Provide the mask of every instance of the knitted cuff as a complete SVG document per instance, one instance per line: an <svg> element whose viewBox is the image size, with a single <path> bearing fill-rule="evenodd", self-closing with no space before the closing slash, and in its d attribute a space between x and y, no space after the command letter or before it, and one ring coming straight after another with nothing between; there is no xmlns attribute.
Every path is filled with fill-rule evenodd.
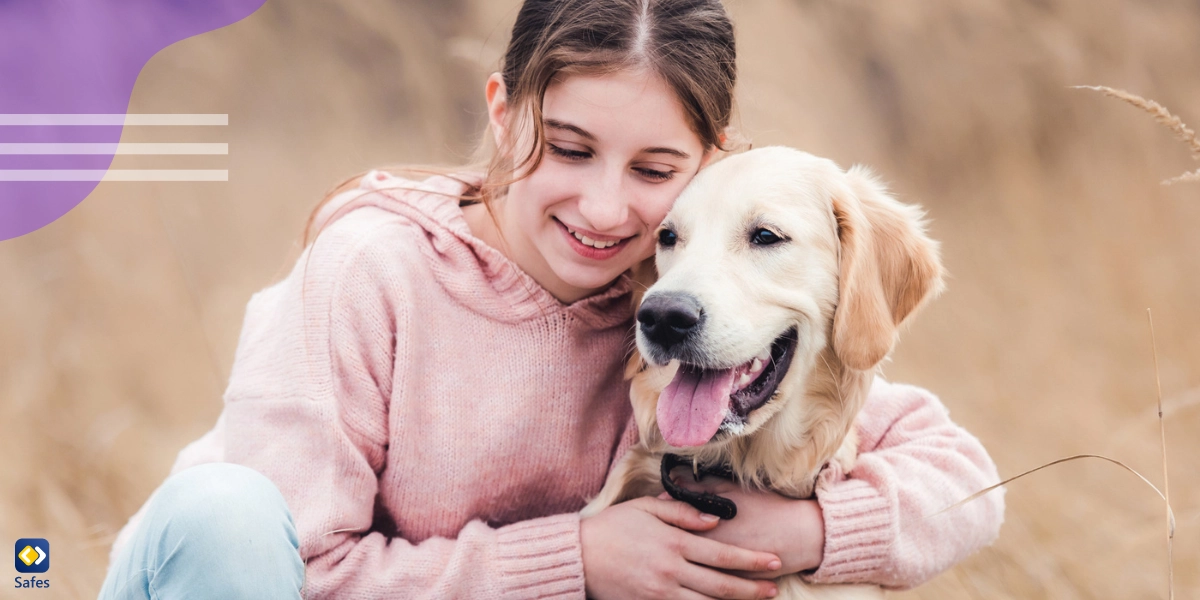
<svg viewBox="0 0 1200 600"><path fill-rule="evenodd" d="M547 598L563 598L582 599L584 595L584 576L580 538L580 518L577 512L519 522L498 529L498 570L503 580L504 598L520 599Z"/></svg>
<svg viewBox="0 0 1200 600"><path fill-rule="evenodd" d="M865 481L846 479L818 489L816 495L825 521L825 545L822 563L816 571L803 577L807 582L820 584L845 583L862 583L880 581L877 570L885 564L897 527L887 499Z"/></svg>

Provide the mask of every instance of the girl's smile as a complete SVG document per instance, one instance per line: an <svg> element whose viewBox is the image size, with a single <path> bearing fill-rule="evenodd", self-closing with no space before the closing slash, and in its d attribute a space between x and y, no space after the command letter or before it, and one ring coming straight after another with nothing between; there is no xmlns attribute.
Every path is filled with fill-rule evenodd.
<svg viewBox="0 0 1200 600"><path fill-rule="evenodd" d="M606 260L616 255L623 249L624 244L633 237L622 238L602 235L579 228L575 228L565 224L558 220L554 219L567 236L569 245L583 257L595 260Z"/></svg>

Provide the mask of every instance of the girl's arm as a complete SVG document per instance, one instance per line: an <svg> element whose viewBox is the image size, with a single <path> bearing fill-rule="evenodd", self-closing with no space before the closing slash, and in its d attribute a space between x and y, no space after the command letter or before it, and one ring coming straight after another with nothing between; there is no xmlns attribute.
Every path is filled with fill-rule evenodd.
<svg viewBox="0 0 1200 600"><path fill-rule="evenodd" d="M934 514L975 492L1000 481L995 465L978 439L951 421L947 410L935 395L923 388L876 379L857 422L859 436L859 456L848 478L832 466L820 475L816 491L825 529L823 558L818 569L804 579L816 583L867 582L898 589L911 588L929 580L995 540L1004 518L1004 489L996 490L978 499L941 514Z"/></svg>
<svg viewBox="0 0 1200 600"><path fill-rule="evenodd" d="M263 472L281 489L297 525L301 556L306 562L305 598L431 597L438 598L582 597L584 587L578 515L569 514L533 519L494 529L479 520L468 522L455 539L431 538L417 545L371 530L391 431L388 424L396 344L404 344L404 331L419 324L410 322L396 265L414 259L402 240L412 235L402 218L383 218L375 208L351 212L328 227L301 257L292 273L283 281L255 295L248 307L223 411L225 459Z"/></svg>

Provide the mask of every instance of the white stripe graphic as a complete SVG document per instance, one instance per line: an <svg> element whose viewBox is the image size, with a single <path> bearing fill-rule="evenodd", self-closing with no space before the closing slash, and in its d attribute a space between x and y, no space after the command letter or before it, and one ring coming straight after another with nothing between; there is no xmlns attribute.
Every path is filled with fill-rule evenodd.
<svg viewBox="0 0 1200 600"><path fill-rule="evenodd" d="M151 170L114 169L106 171L102 170L0 170L0 181L41 182L101 181L186 182L228 181L228 170Z"/></svg>
<svg viewBox="0 0 1200 600"><path fill-rule="evenodd" d="M228 126L228 114L0 114L0 126L174 126Z"/></svg>
<svg viewBox="0 0 1200 600"><path fill-rule="evenodd" d="M228 155L228 144L224 143L0 143L0 155Z"/></svg>

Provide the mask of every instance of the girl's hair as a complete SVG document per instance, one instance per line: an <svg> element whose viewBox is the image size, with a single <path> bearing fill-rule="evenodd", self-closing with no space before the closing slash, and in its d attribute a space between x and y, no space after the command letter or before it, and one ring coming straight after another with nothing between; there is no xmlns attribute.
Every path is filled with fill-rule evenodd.
<svg viewBox="0 0 1200 600"><path fill-rule="evenodd" d="M501 148L480 164L485 173L482 185L465 193L459 201L483 201L491 213L490 199L535 170L544 156L545 141L541 110L546 89L556 80L576 75L595 75L630 69L654 72L676 93L690 126L706 148L725 150L724 135L731 121L736 73L733 25L719 0L525 0L518 14L501 68L507 99L507 143L520 138L525 128L532 128L533 143L523 157L512 156L513 147ZM347 179L329 192L309 217L304 240L306 246L318 211L334 196L355 186L365 172ZM436 173L427 169L403 169L414 172ZM485 132L484 143L492 136Z"/></svg>

